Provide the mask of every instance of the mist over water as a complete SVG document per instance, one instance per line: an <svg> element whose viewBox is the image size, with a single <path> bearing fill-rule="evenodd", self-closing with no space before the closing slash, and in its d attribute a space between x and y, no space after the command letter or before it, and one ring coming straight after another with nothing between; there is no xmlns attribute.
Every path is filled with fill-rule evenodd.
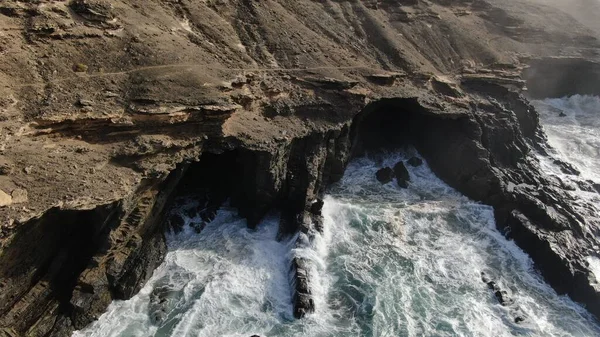
<svg viewBox="0 0 600 337"><path fill-rule="evenodd" d="M374 177L375 170L384 166L392 166L407 155L395 153L375 159L358 159L351 163L342 181L329 190L324 207L325 231L317 235L314 246L303 251L293 251L295 238L277 241L277 215L270 216L255 230L249 230L234 210L225 208L199 235L190 229L168 237L169 251L165 260L142 290L129 301L115 301L100 319L74 336L120 337L145 336L308 336L599 336L600 330L589 314L565 296L558 296L533 269L531 260L512 242L505 239L495 228L492 209L468 200L439 180L426 165L409 169L412 181L408 189L400 189L394 182L383 186ZM289 279L289 262L292 254L300 254L312 260L311 279L317 312L302 320L293 320ZM515 303L507 307L501 306L481 278L482 271L509 292ZM525 318L525 323L513 323L517 316Z"/></svg>

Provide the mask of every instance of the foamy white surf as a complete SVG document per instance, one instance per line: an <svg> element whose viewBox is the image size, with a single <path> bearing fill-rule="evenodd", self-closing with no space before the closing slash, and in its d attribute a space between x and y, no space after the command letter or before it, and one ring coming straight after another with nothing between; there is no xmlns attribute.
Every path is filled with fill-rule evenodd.
<svg viewBox="0 0 600 337"><path fill-rule="evenodd" d="M324 205L325 233L316 237L314 247L293 252L295 238L282 242L276 240L277 222L275 217L265 220L256 231L248 230L233 210L224 210L200 235L189 231L170 237L168 257L141 292L129 301L115 302L99 320L73 336L249 336L256 334L263 336L558 336L599 336L600 330L588 313L566 297L557 295L533 270L531 260L512 242L508 241L496 231L491 208L471 202L436 178L426 165L416 168L408 167L413 181L408 189L400 189L393 183L382 185L373 177L378 168L393 165L405 156L394 154L376 160L360 159L351 163L342 181L331 188ZM313 260L312 283L317 308L315 313L302 320L293 320L288 275L290 254L300 254ZM481 279L482 270L509 292L515 300L515 306L502 307ZM518 314L527 320L519 325L513 322Z"/></svg>
<svg viewBox="0 0 600 337"><path fill-rule="evenodd" d="M581 177L575 177L562 173L559 167L554 164L552 159L538 154L543 169L548 173L557 176L565 183L577 179L589 180L595 183L600 183L600 97L595 96L573 95L575 96L554 99L538 100L533 102L540 114L540 120L552 149L551 156L571 164L581 172ZM573 183L574 191L569 192L574 196L597 205L600 201L599 193L582 191ZM596 279L600 281L600 258L591 256L586 259L589 266Z"/></svg>
<svg viewBox="0 0 600 337"><path fill-rule="evenodd" d="M581 173L583 178L600 182L600 97L575 95L574 96L556 99L537 100L532 102L540 113L540 119L551 146L555 150L554 154L560 159L574 165ZM547 170L560 176L560 171L550 163Z"/></svg>

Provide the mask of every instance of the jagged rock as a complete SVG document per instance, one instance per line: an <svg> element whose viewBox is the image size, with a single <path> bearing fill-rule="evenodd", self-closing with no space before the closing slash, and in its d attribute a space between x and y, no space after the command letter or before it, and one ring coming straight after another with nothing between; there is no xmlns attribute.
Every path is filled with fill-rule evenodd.
<svg viewBox="0 0 600 337"><path fill-rule="evenodd" d="M580 171L575 168L574 166L569 163L557 159L552 162L556 165L559 166L560 169L563 173L571 175L576 175L576 176L580 175Z"/></svg>
<svg viewBox="0 0 600 337"><path fill-rule="evenodd" d="M377 180L383 184L386 184L392 181L394 177L394 172L391 168L387 167L381 169L376 172L376 176Z"/></svg>
<svg viewBox="0 0 600 337"><path fill-rule="evenodd" d="M69 4L73 11L85 18L92 21L105 22L112 20L114 17L112 10L113 6L109 1L103 0L74 0Z"/></svg>
<svg viewBox="0 0 600 337"><path fill-rule="evenodd" d="M400 161L394 166L393 171L397 180L398 185L403 188L408 188L408 183L410 180L410 175L407 169L402 161Z"/></svg>
<svg viewBox="0 0 600 337"><path fill-rule="evenodd" d="M321 212L324 205L324 201L321 199L317 199L311 204L310 208L310 212L315 215L321 215Z"/></svg>
<svg viewBox="0 0 600 337"><path fill-rule="evenodd" d="M518 324L523 322L527 319L525 317L521 316L517 316L514 318L514 322Z"/></svg>
<svg viewBox="0 0 600 337"><path fill-rule="evenodd" d="M13 204L17 204L24 203L28 201L28 194L27 190L18 188L11 192L12 202Z"/></svg>
<svg viewBox="0 0 600 337"><path fill-rule="evenodd" d="M306 315L315 311L315 304L311 293L308 268L309 261L298 257L292 259L291 271L292 273L293 297L294 317L298 318L302 318Z"/></svg>
<svg viewBox="0 0 600 337"><path fill-rule="evenodd" d="M490 279L486 274L482 272L482 281L487 284L488 288L492 290L494 294L494 295L498 301L502 306L508 306L513 304L514 300L509 296L508 292L500 288L500 286L495 282L491 280Z"/></svg>
<svg viewBox="0 0 600 337"><path fill-rule="evenodd" d="M407 164L412 165L410 166L416 167L421 166L423 164L423 160L421 158L415 157L411 157L407 162Z"/></svg>
<svg viewBox="0 0 600 337"><path fill-rule="evenodd" d="M562 11L525 0L486 2L435 0L452 8L441 8L422 1L407 7L392 1L358 2L344 9L344 16L328 15L328 2L298 0L285 6L286 16L269 9L269 2L228 1L209 6L201 1L144 1L144 6L121 0L108 1L74 0L66 12L62 1L2 2L0 13L9 16L10 30L0 36L0 55L8 54L0 80L0 154L18 168L0 177L0 190L13 191L17 186L28 191L28 207L1 207L0 221L4 225L0 234L0 274L8 276L0 293L0 325L20 336L67 336L74 328L82 328L102 313L113 299L127 299L139 289L165 255L162 213L179 173L189 168L191 175L208 177L210 190L219 189L253 228L271 208L282 208L282 233L311 232L309 208L330 183L340 179L351 156L360 154L361 128L366 127L376 150L414 146L440 178L468 197L493 206L499 229L509 228L516 243L531 256L546 279L561 293L567 293L600 317L600 293L589 282L584 257L599 244L589 233L597 232L600 225L551 182L531 159L530 147L545 143L536 111L522 98L523 80L491 65L511 59L517 69L530 65L524 76L531 97L560 97L573 94L598 94L599 64L590 56L599 46L595 36ZM84 114L76 103L79 94L95 102ZM459 18L448 14L467 5L473 16ZM556 47L584 56L545 58L559 53ZM236 18L242 15L254 23L240 28ZM64 151L76 145L87 146L88 152ZM300 296L298 303L310 308L311 298ZM428 42L407 49L407 40ZM215 168L193 166L197 161L214 164ZM433 75L447 83L427 84ZM209 157L227 158L222 166ZM232 77L246 80L229 86ZM181 185L202 185L192 179ZM523 191L525 185L535 186L535 191ZM468 65L460 75L461 62ZM526 50L531 56L519 58ZM371 125L363 123L371 115Z"/></svg>
<svg viewBox="0 0 600 337"><path fill-rule="evenodd" d="M10 195L5 192L1 190L0 191L0 207L7 206L11 205L13 202L11 195Z"/></svg>

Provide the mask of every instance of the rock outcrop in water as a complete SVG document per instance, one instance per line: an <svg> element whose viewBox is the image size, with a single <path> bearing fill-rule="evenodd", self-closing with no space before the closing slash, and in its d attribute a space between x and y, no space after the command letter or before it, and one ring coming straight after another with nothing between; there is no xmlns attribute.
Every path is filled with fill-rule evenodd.
<svg viewBox="0 0 600 337"><path fill-rule="evenodd" d="M166 209L176 191L195 184L209 191L216 205L228 198L253 228L271 208L282 211L281 234L318 230L320 216L310 210L327 185L340 178L348 159L367 150L414 145L440 177L466 195L495 206L498 226L528 252L551 284L600 315L600 290L584 258L594 254L600 225L594 218L595 208L570 198L556 182L543 175L529 151L545 147L536 112L521 95L525 83L520 74L531 58L533 65L524 77L533 95L542 96L579 92L597 80L597 34L558 10L521 0L502 3L487 1L279 1L143 1L13 1L0 4L0 254L0 336L64 336L96 319L113 299L126 299L136 292L165 255L164 229ZM573 68L586 74L586 84L548 86L545 70L552 69L552 79L574 81ZM311 282L295 284L309 295ZM311 303L309 297L299 297L301 303ZM297 312L311 308L296 305Z"/></svg>

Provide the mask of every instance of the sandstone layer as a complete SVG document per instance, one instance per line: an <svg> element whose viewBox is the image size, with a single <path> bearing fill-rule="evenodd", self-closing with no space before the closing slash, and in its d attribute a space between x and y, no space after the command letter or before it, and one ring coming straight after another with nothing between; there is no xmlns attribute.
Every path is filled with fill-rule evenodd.
<svg viewBox="0 0 600 337"><path fill-rule="evenodd" d="M340 178L349 159L370 150L408 145L415 146L442 179L469 197L495 207L498 227L528 252L553 288L585 304L591 312L600 317L600 288L585 259L598 254L600 223L594 218L596 207L570 197L561 181L543 174L531 150L544 151L547 145L535 111L523 96L527 85L536 97L595 92L598 87L598 33L592 22L539 1L355 0L202 0L93 0L51 1L37 0L0 2L0 332L0 336L66 336L96 319L113 299L127 299L136 293L166 253L164 234L169 206L178 190L194 184L206 190L213 200L230 199L252 227L272 208L282 211L282 235L299 231L308 235L319 227L319 212L313 208L328 184ZM302 281L296 284L298 317L310 306L310 290ZM293 261L294 270L302 269L303 261ZM582 188L594 189L593 182L582 182ZM582 81L573 72L586 74Z"/></svg>

